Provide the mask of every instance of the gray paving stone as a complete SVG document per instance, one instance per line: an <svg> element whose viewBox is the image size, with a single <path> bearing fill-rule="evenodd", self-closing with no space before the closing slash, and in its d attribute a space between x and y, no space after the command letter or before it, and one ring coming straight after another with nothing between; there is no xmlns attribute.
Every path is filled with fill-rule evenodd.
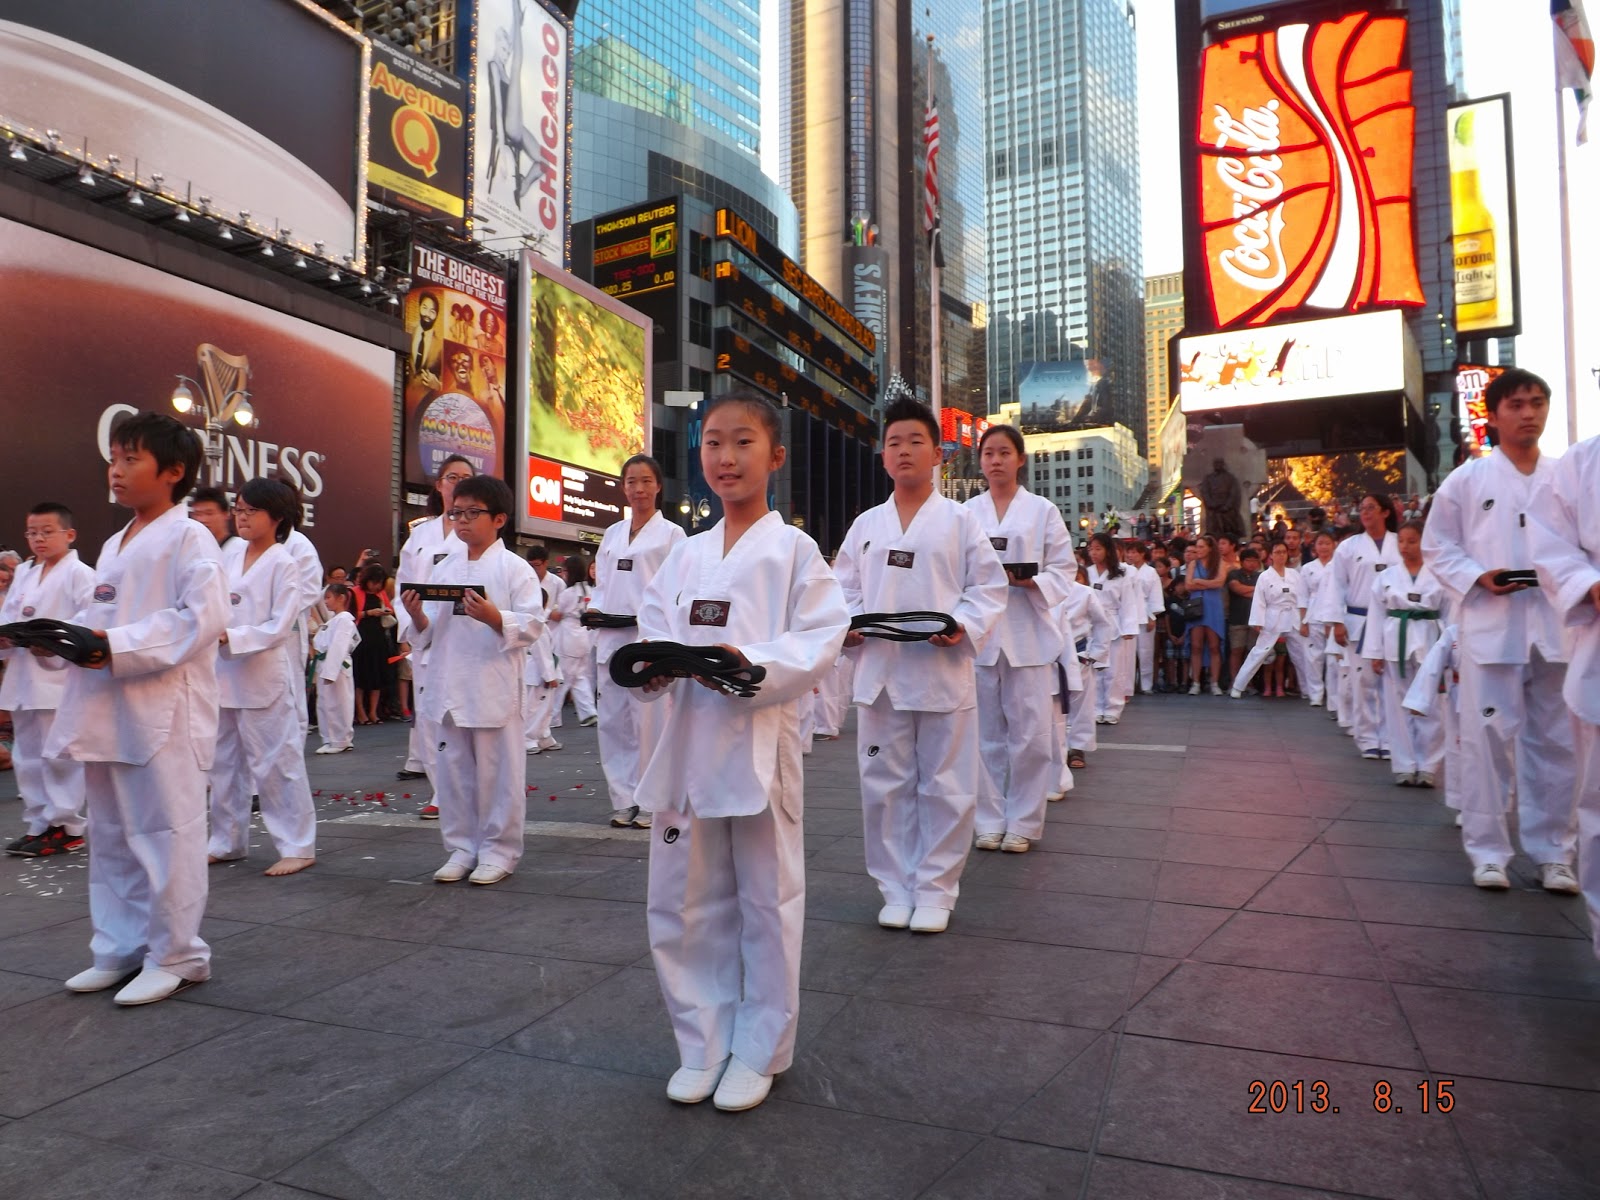
<svg viewBox="0 0 1600 1200"><path fill-rule="evenodd" d="M1294 915L1340 919L1354 919L1356 914L1341 878L1327 875L1302 874L1285 871L1275 877L1252 898L1245 908L1250 911L1285 913Z"/></svg>
<svg viewBox="0 0 1600 1200"><path fill-rule="evenodd" d="M1119 1035L1108 1033L1098 1037L996 1130L1000 1136L1069 1149L1088 1150L1093 1144L1095 1129L1104 1105Z"/></svg>
<svg viewBox="0 0 1600 1200"><path fill-rule="evenodd" d="M1337 1200L1349 1194L1301 1188L1225 1175L1174 1168L1102 1155L1096 1155L1085 1197L1089 1200L1266 1200Z"/></svg>
<svg viewBox="0 0 1600 1200"><path fill-rule="evenodd" d="M421 879L432 874L447 858L447 853L436 838L426 844L409 840L394 840L375 846L360 846L320 857L313 871L316 875L356 880ZM248 862L212 869L216 871L231 869L259 872L260 866L253 859Z"/></svg>
<svg viewBox="0 0 1600 1200"><path fill-rule="evenodd" d="M415 947L405 943L312 931L256 926L227 940L213 958L213 978L203 987L184 993L183 1001L265 1013L275 1012L303 998L414 952Z"/></svg>
<svg viewBox="0 0 1600 1200"><path fill-rule="evenodd" d="M1594 1134L1600 1127L1600 1094L1520 1085L1458 1077L1451 1088L1457 1103L1450 1115L1487 1194L1500 1200L1551 1200L1555 1197L1592 1200L1600 1195L1600 1141Z"/></svg>
<svg viewBox="0 0 1600 1200"><path fill-rule="evenodd" d="M1240 912L1231 917L1225 925L1192 952L1193 958L1212 963L1367 979L1384 979L1382 965L1359 922L1257 912Z"/></svg>
<svg viewBox="0 0 1600 1200"><path fill-rule="evenodd" d="M1162 864L1150 859L1100 857L1067 853L1013 855L973 852L962 882L1022 889L1086 894L1095 896L1149 899L1154 894L1158 872Z"/></svg>
<svg viewBox="0 0 1600 1200"><path fill-rule="evenodd" d="M77 1131L63 1132L40 1128L34 1122L17 1122L0 1128L0 1178L7 1180L6 1191L15 1200L82 1200L86 1197L135 1197L139 1200L227 1200L251 1193L257 1180L158 1155L94 1141Z"/></svg>
<svg viewBox="0 0 1600 1200"><path fill-rule="evenodd" d="M1175 970L1130 1013L1125 1027L1128 1033L1264 1051L1402 1068L1422 1068L1423 1062L1389 987L1381 982L1187 962Z"/></svg>
<svg viewBox="0 0 1600 1200"><path fill-rule="evenodd" d="M1329 845L1347 845L1439 851L1460 849L1460 832L1452 825L1431 826L1389 822L1336 820L1322 836Z"/></svg>
<svg viewBox="0 0 1600 1200"><path fill-rule="evenodd" d="M1371 1100L1375 1070L1368 1066L1131 1036L1123 1038L1097 1148L1098 1154L1392 1200L1457 1200L1477 1193L1458 1141L1447 1123L1417 1114L1374 1113ZM1248 1114L1251 1081L1304 1081L1308 1104L1314 1095L1309 1083L1320 1080L1329 1084L1329 1112ZM1242 1200L1279 1200L1269 1192L1198 1190L1198 1181L1179 1181L1172 1191L1146 1191L1143 1196L1182 1197L1181 1186L1194 1185L1191 1196L1236 1195ZM1102 1196L1130 1195L1107 1187Z"/></svg>
<svg viewBox="0 0 1600 1200"><path fill-rule="evenodd" d="M1561 913L1565 905L1583 906L1579 897L1559 897L1513 889L1508 892L1489 892L1476 888L1412 882L1348 879L1345 883L1362 921L1579 938L1579 930Z"/></svg>
<svg viewBox="0 0 1600 1200"><path fill-rule="evenodd" d="M380 1032L489 1047L594 986L617 970L607 965L440 947L403 948L408 955L287 1007L283 1015Z"/></svg>
<svg viewBox="0 0 1600 1200"><path fill-rule="evenodd" d="M0 1010L12 1008L61 991L61 981L0 970Z"/></svg>
<svg viewBox="0 0 1600 1200"><path fill-rule="evenodd" d="M859 822L854 835L835 835L834 841L827 847L818 851L808 862L808 870L826 871L859 874L866 874L864 842L860 835Z"/></svg>
<svg viewBox="0 0 1600 1200"><path fill-rule="evenodd" d="M1095 825L1052 822L1047 825L1045 837L1035 846L1035 851L1126 858L1161 859L1168 835L1160 829L1102 827Z"/></svg>
<svg viewBox="0 0 1600 1200"><path fill-rule="evenodd" d="M1319 843L1314 843L1301 852L1284 870L1290 873L1299 873L1325 875L1336 875L1340 873L1329 853L1328 847Z"/></svg>
<svg viewBox="0 0 1600 1200"><path fill-rule="evenodd" d="M342 1200L436 1200L440 1197L510 1197L558 1200L628 1200L665 1191L728 1132L731 1122L707 1106L683 1107L666 1101L663 1082L490 1051L425 1087L351 1133L334 1140L278 1176L281 1182Z"/></svg>
<svg viewBox="0 0 1600 1200"><path fill-rule="evenodd" d="M809 918L876 926L877 914L882 905L882 897L869 876L847 872L817 870L808 866L806 877L806 913ZM963 889L963 898L958 904L958 910L965 906L967 889Z"/></svg>
<svg viewBox="0 0 1600 1200"><path fill-rule="evenodd" d="M1163 858L1171 861L1275 871L1282 870L1301 853L1309 839L1289 840L1174 831L1168 833Z"/></svg>
<svg viewBox="0 0 1600 1200"><path fill-rule="evenodd" d="M917 937L906 931L887 930L878 926L808 919L805 925L801 963L801 986L806 989L852 995L861 991L886 962L898 938Z"/></svg>
<svg viewBox="0 0 1600 1200"><path fill-rule="evenodd" d="M946 1194L937 1186L925 1191L944 1172L963 1163L979 1140L973 1135L857 1114L773 1100L755 1111L734 1116L720 1140L678 1182L669 1195L687 1200L715 1197L753 1196L813 1200L817 1197L868 1200L902 1200Z"/></svg>
<svg viewBox="0 0 1600 1200"><path fill-rule="evenodd" d="M1088 797L1086 793L1092 784L1080 781L1080 785L1070 792L1065 800L1051 805L1047 811L1048 818L1069 823L1119 828L1140 828L1160 830L1167 827L1171 811L1169 807L1143 802L1138 803Z"/></svg>
<svg viewBox="0 0 1600 1200"><path fill-rule="evenodd" d="M0 1024L0 1115L23 1117L223 1033L251 1019L247 1014L170 1002L136 1009L117 1009L109 993L75 994L59 989L47 996L7 1010ZM44 1068L36 1061L41 1047L50 1047L50 1063Z"/></svg>
<svg viewBox="0 0 1600 1200"><path fill-rule="evenodd" d="M1176 958L1186 957L1229 918L1229 912L1223 909L1200 906L1158 903L1152 905L1148 927L1141 948L1144 954Z"/></svg>
<svg viewBox="0 0 1600 1200"><path fill-rule="evenodd" d="M851 1001L812 1044L802 1049L783 1083L787 1099L978 1133L988 1133L1097 1036L1091 1031L1068 1027L860 999Z"/></svg>
<svg viewBox="0 0 1600 1200"><path fill-rule="evenodd" d="M1105 1029L1125 1013L1139 962L1138 956L1097 950L1008 942L949 933L935 937L912 937L904 941L860 994L877 999L1030 1020Z"/></svg>
<svg viewBox="0 0 1600 1200"><path fill-rule="evenodd" d="M1388 977L1395 981L1467 989L1600 1001L1600 965L1586 940L1367 923L1366 931L1384 962Z"/></svg>
<svg viewBox="0 0 1600 1200"><path fill-rule="evenodd" d="M87 913L87 905L76 900L62 899L43 899L13 894L0 895L0 939L7 939L48 927L82 919ZM5 942L0 940L0 963L5 961Z"/></svg>
<svg viewBox="0 0 1600 1200"><path fill-rule="evenodd" d="M1223 835L1247 838L1264 838L1304 844L1316 837L1323 824L1314 817L1255 812L1237 812L1179 806L1173 810L1169 829L1173 832ZM1172 843L1169 838L1169 858Z"/></svg>
<svg viewBox="0 0 1600 1200"><path fill-rule="evenodd" d="M1439 798L1441 792L1424 790L1410 795L1434 797L1430 800L1418 799L1396 800L1362 800L1350 805L1341 815L1343 819L1351 821L1372 821L1448 827L1454 831L1454 811L1445 806Z"/></svg>
<svg viewBox="0 0 1600 1200"><path fill-rule="evenodd" d="M572 858L587 860L592 863L612 862L616 864L609 869L586 878L570 882L559 888L552 887L550 891L578 897L621 901L642 904L646 900L648 884L648 861L644 859L601 859L594 856L576 855ZM525 874L520 864L519 869L507 882L513 882ZM549 881L554 884L563 872L557 872Z"/></svg>
<svg viewBox="0 0 1600 1200"><path fill-rule="evenodd" d="M1274 878L1273 872L1235 867L1169 861L1161 863L1155 898L1167 902L1226 908L1237 908L1246 903Z"/></svg>
<svg viewBox="0 0 1600 1200"><path fill-rule="evenodd" d="M476 1054L472 1049L273 1017L260 1017L202 1045L172 1055L59 1105L38 1119L59 1130L93 1129L98 1139L260 1178L271 1177L304 1156L309 1147L340 1137ZM193 1005L164 1005L193 1021L195 1012L223 1013Z"/></svg>
<svg viewBox="0 0 1600 1200"><path fill-rule="evenodd" d="M337 876L322 870L324 863L289 877L267 878L258 869L242 870L238 864L211 868L215 883L208 892L207 916L268 924L368 894L374 885L368 881Z"/></svg>
<svg viewBox="0 0 1600 1200"><path fill-rule="evenodd" d="M1340 845L1328 847L1329 856L1340 874L1347 878L1362 878L1449 884L1467 887L1472 886L1470 863L1460 848L1437 851L1360 846Z"/></svg>
<svg viewBox="0 0 1600 1200"><path fill-rule="evenodd" d="M1078 1196L1087 1164L1087 1156L1059 1149L990 1137L985 1140L923 1195L921 1200L967 1200L987 1193L1002 1180L1007 1200L1067 1200Z"/></svg>
<svg viewBox="0 0 1600 1200"><path fill-rule="evenodd" d="M950 927L974 936L1129 952L1138 952L1143 942L1151 904L1141 900L1074 895L974 885L964 888Z"/></svg>
<svg viewBox="0 0 1600 1200"><path fill-rule="evenodd" d="M1430 1067L1438 1073L1600 1091L1600 1004L1585 1001L1437 988L1403 984L1394 989Z"/></svg>

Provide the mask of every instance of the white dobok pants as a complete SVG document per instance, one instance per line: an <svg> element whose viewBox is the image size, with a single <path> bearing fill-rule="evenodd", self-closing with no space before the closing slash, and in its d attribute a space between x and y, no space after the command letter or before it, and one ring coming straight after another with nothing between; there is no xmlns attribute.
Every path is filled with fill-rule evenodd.
<svg viewBox="0 0 1600 1200"><path fill-rule="evenodd" d="M320 677L316 680L317 696L318 727L325 745L341 750L351 746L353 742L354 684L350 673L342 673L332 681Z"/></svg>
<svg viewBox="0 0 1600 1200"><path fill-rule="evenodd" d="M1391 771L1400 777L1422 771L1437 776L1442 768L1445 752L1444 728L1440 717L1441 703L1429 715L1420 716L1404 709L1404 699L1416 668L1416 664L1407 664L1408 677L1402 680L1398 662L1390 661L1385 663L1380 680L1386 719Z"/></svg>
<svg viewBox="0 0 1600 1200"><path fill-rule="evenodd" d="M557 689L558 697L555 703L555 714L559 718L568 693L572 697L577 718L580 722L597 715L595 700L595 662L592 650L580 655L561 654L560 661L564 681Z"/></svg>
<svg viewBox="0 0 1600 1200"><path fill-rule="evenodd" d="M491 728L465 728L457 726L448 714L440 724L441 742L435 769L435 803L439 808L441 834L451 862L468 867L488 865L514 871L523 853L526 812L524 721L519 711L505 725Z"/></svg>
<svg viewBox="0 0 1600 1200"><path fill-rule="evenodd" d="M440 744L443 739L439 724L422 714L422 699L427 683L428 671L425 663L418 663L413 652L412 665L413 671L412 728L408 743L408 756L404 769L411 772L422 771L427 775L431 786L437 794L436 767Z"/></svg>
<svg viewBox="0 0 1600 1200"><path fill-rule="evenodd" d="M1276 631L1264 626L1254 645L1246 657L1232 685L1233 690L1243 691L1249 684L1258 670L1274 656L1276 643L1280 637L1284 640L1288 656L1305 688L1320 688L1320 676L1314 672L1308 639L1304 638L1295 630Z"/></svg>
<svg viewBox="0 0 1600 1200"><path fill-rule="evenodd" d="M244 858L249 850L252 790L259 795L262 821L280 857L315 858L316 814L308 783L298 717L292 706L282 704L259 709L220 708L217 744L211 778L209 855L224 859Z"/></svg>
<svg viewBox="0 0 1600 1200"><path fill-rule="evenodd" d="M1097 731L1096 718L1098 678L1104 672L1087 664L1080 664L1086 688L1082 691L1069 693L1070 698L1067 719L1067 744L1070 749L1092 752L1097 749Z"/></svg>
<svg viewBox="0 0 1600 1200"><path fill-rule="evenodd" d="M1359 639L1351 637L1345 649L1345 668L1349 677L1350 699L1350 729L1359 750L1387 749L1387 727L1382 684L1377 674L1372 671L1370 663L1355 650ZM1341 707L1341 724L1346 710Z"/></svg>
<svg viewBox="0 0 1600 1200"><path fill-rule="evenodd" d="M1131 685L1135 652L1134 647L1135 639L1120 636L1111 641L1109 651L1109 664L1106 670L1095 672L1096 702L1097 716L1119 718L1124 708Z"/></svg>
<svg viewBox="0 0 1600 1200"><path fill-rule="evenodd" d="M1466 654L1461 664L1458 700L1463 766L1460 794L1464 848L1475 866L1490 862L1506 864L1513 855L1508 819L1514 801L1521 849L1536 863L1573 863L1576 845L1576 762L1572 718L1561 694L1566 664L1545 662L1535 651L1529 664L1477 664Z"/></svg>
<svg viewBox="0 0 1600 1200"><path fill-rule="evenodd" d="M195 982L209 978L210 949L198 932L208 896L206 849L206 780L188 736L175 733L146 765L95 762L84 764L89 840L89 899L94 967L104 970L129 970L154 966ZM172 720L174 730L188 729L187 699L180 695Z"/></svg>
<svg viewBox="0 0 1600 1200"><path fill-rule="evenodd" d="M560 690L559 685L549 686L541 684L526 685L524 692L524 722L525 750L532 750L544 738L551 736L552 721L555 711L555 702Z"/></svg>
<svg viewBox="0 0 1600 1200"><path fill-rule="evenodd" d="M17 786L21 797L27 834L37 836L53 826L61 826L72 836L82 835L86 827L84 773L82 764L71 760L44 758L41 753L54 723L55 709L18 709L11 713L14 731L13 760Z"/></svg>
<svg viewBox="0 0 1600 1200"><path fill-rule="evenodd" d="M879 888L885 904L953 909L959 890L959 879L972 843L980 772L976 708L940 713L895 710L885 690L873 704L859 708L857 752L861 781L866 866Z"/></svg>
<svg viewBox="0 0 1600 1200"><path fill-rule="evenodd" d="M598 723L599 750L613 809L624 809L636 806L635 794L642 768L659 739L672 703L671 695L646 703L640 699L636 690L623 687L612 681L608 671L602 671L598 702Z"/></svg>
<svg viewBox="0 0 1600 1200"><path fill-rule="evenodd" d="M1051 709L1055 664L1017 667L1006 662L1003 655L997 665L976 667L981 765L975 833L1011 833L1034 840L1043 837L1046 798L1057 782Z"/></svg>
<svg viewBox="0 0 1600 1200"><path fill-rule="evenodd" d="M647 922L653 960L683 1066L706 1070L733 1054L761 1074L779 1074L792 1064L799 1005L799 974L805 903L803 823L771 807L750 817L700 818L686 811L657 811L650 841Z"/></svg>
<svg viewBox="0 0 1600 1200"><path fill-rule="evenodd" d="M1579 776L1578 823L1578 863L1580 880L1593 934L1596 957L1600 959L1600 727L1574 718L1577 739Z"/></svg>
<svg viewBox="0 0 1600 1200"><path fill-rule="evenodd" d="M1147 694L1154 691L1155 653L1155 631L1141 628L1134 638L1135 655L1134 656L1140 688Z"/></svg>

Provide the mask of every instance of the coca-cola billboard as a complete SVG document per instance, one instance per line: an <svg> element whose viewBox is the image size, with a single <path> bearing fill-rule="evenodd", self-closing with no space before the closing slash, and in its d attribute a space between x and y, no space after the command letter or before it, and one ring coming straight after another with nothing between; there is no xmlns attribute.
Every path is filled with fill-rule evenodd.
<svg viewBox="0 0 1600 1200"><path fill-rule="evenodd" d="M1204 272L1216 329L1265 324L1291 315L1309 317L1425 302L1417 270L1413 224L1412 161L1415 112L1411 102L1412 74L1406 66L1406 18L1356 11L1332 21L1287 24L1230 38L1208 46L1202 57L1197 139Z"/></svg>

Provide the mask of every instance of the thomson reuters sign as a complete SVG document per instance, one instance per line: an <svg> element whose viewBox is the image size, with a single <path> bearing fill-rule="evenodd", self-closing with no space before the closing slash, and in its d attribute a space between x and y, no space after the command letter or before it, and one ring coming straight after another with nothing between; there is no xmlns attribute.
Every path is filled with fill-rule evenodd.
<svg viewBox="0 0 1600 1200"><path fill-rule="evenodd" d="M1336 21L1294 24L1234 37L1207 47L1202 60L1198 139L1203 251L1216 327L1264 325L1285 315L1352 312L1379 306L1423 304L1412 230L1412 151L1415 115L1411 102L1411 73L1405 66L1406 19L1355 11Z"/></svg>

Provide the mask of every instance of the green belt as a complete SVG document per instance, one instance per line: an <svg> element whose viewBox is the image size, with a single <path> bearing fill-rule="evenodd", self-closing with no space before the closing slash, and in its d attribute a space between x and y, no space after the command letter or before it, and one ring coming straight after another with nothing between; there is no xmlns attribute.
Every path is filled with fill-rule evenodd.
<svg viewBox="0 0 1600 1200"><path fill-rule="evenodd" d="M1399 661L1400 677L1405 679L1407 658L1406 652L1408 624L1413 620L1428 620L1437 621L1441 619L1440 610L1408 609L1406 610L1386 610L1387 616L1399 619L1400 623L1399 638Z"/></svg>

